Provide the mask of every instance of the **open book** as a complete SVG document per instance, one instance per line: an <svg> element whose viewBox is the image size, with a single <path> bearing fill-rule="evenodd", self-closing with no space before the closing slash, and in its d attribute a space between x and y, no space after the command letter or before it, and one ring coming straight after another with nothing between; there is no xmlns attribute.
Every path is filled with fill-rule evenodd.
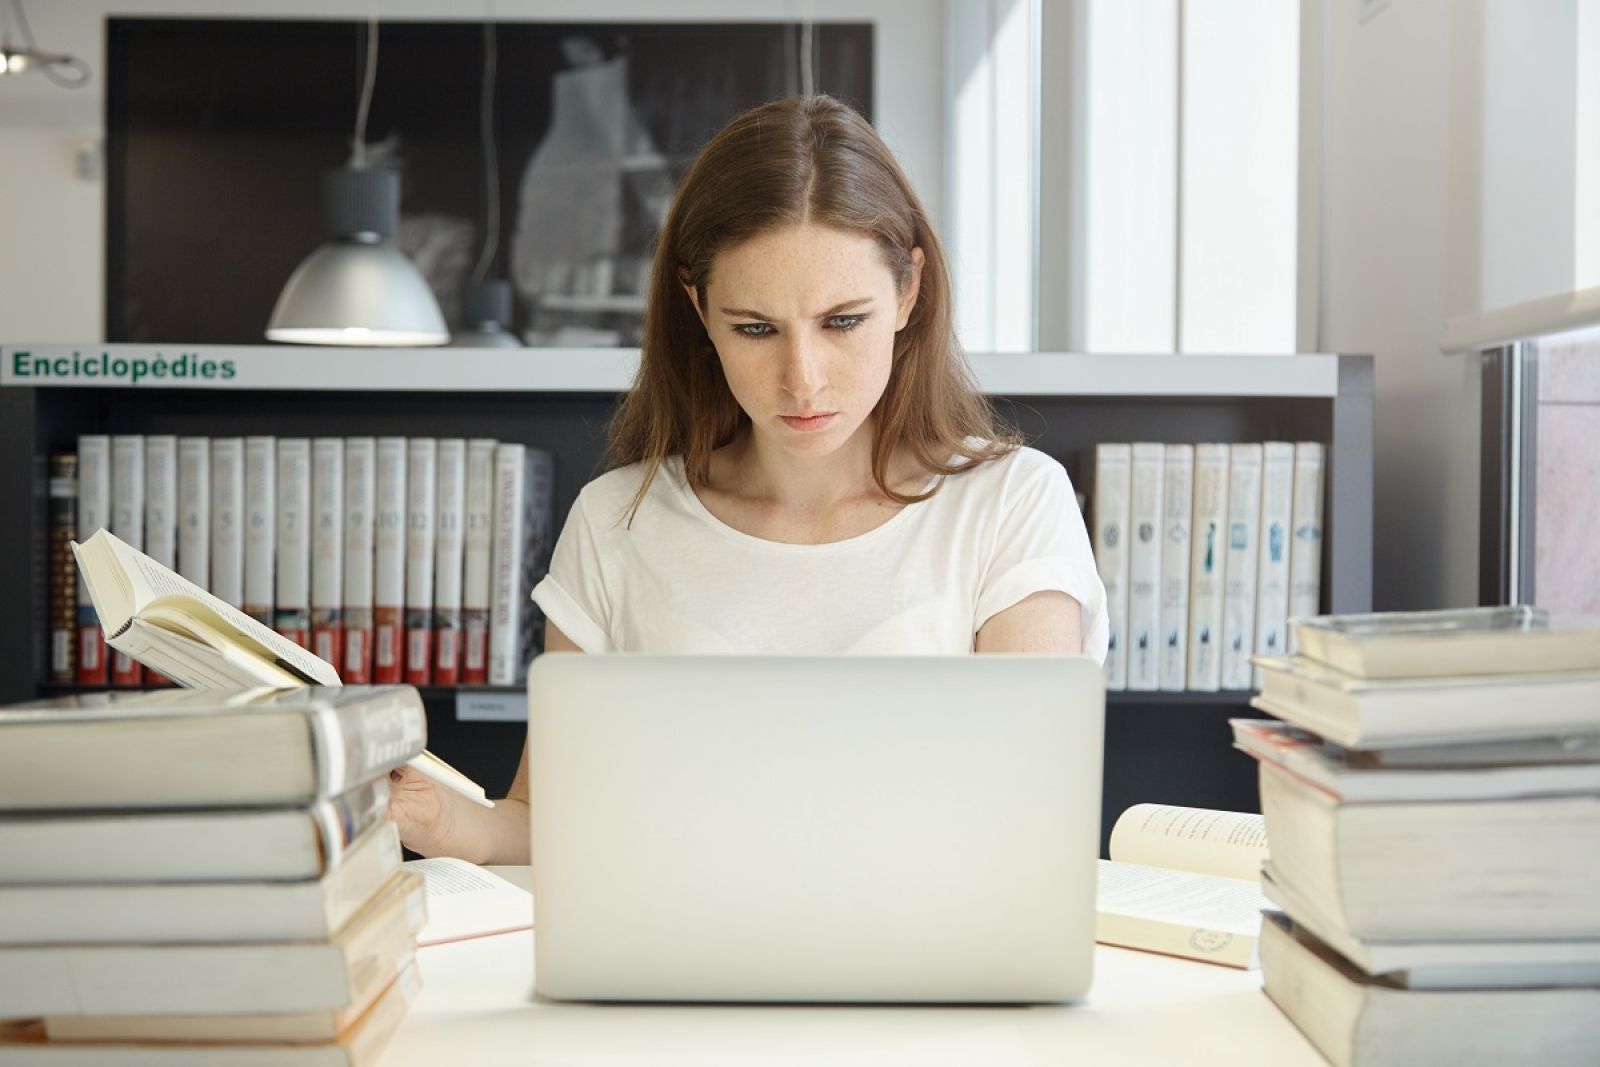
<svg viewBox="0 0 1600 1067"><path fill-rule="evenodd" d="M293 688L308 685L340 686L340 677L331 665L101 528L81 544L74 541L71 546L109 645L183 686L196 689ZM407 763L441 784L483 806L493 807L481 787L426 751Z"/></svg>
<svg viewBox="0 0 1600 1067"><path fill-rule="evenodd" d="M418 948L533 928L534 904L530 891L487 869L463 860L449 857L436 857L406 862L405 868L421 872L426 881L428 912L427 922L417 936Z"/></svg>
<svg viewBox="0 0 1600 1067"><path fill-rule="evenodd" d="M1110 860L1099 861L1096 938L1103 943L1185 957L1241 968L1255 968L1262 910L1271 906L1260 890L1259 874L1268 849L1261 815L1142 803L1126 810L1114 826L1109 846Z"/></svg>

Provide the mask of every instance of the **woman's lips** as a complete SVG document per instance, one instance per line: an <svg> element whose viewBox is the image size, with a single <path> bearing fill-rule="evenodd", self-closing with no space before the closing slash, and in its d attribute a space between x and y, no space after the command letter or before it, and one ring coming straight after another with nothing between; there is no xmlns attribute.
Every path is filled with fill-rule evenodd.
<svg viewBox="0 0 1600 1067"><path fill-rule="evenodd" d="M824 428L831 423L837 413L829 413L798 416L779 416L790 428L803 432L813 432Z"/></svg>

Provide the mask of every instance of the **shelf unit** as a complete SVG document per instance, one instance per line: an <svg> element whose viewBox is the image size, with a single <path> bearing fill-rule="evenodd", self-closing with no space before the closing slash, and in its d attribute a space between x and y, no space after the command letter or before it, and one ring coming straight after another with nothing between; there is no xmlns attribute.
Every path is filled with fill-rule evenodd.
<svg viewBox="0 0 1600 1067"><path fill-rule="evenodd" d="M600 470L606 420L637 366L637 352L619 349L363 350L252 346L50 345L0 346L0 494L13 518L0 529L0 581L9 609L0 615L0 702L28 699L56 691L45 686L45 460L51 450L71 450L82 433L491 436L553 450L557 456L556 510L561 522L581 486ZM1371 610L1374 363L1369 355L1090 355L1061 353L979 354L970 357L976 377L998 408L1036 447L1063 460L1078 486L1092 493L1092 447L1101 440L1166 442L1316 440L1328 447L1322 609L1340 612ZM1248 712L1247 693L1109 693L1103 824L1133 802L1152 801L1252 810L1257 803L1253 763L1230 748L1227 718ZM457 690L428 688L431 748L494 790L508 783L520 753L523 728L518 722L457 720ZM186 369L212 363L214 377L171 377L171 368L184 357ZM164 378L152 371L159 360L168 364Z"/></svg>

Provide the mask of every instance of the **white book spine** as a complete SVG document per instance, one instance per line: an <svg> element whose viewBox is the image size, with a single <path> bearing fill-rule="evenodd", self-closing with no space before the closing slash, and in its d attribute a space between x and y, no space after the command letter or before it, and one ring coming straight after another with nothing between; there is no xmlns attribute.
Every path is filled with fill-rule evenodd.
<svg viewBox="0 0 1600 1067"><path fill-rule="evenodd" d="M152 435L145 439L145 551L156 563L176 571L177 503L177 438L172 435Z"/></svg>
<svg viewBox="0 0 1600 1067"><path fill-rule="evenodd" d="M406 573L407 443L404 437L380 437L377 443L377 469L375 487L373 681L380 683L400 682L403 667L405 581Z"/></svg>
<svg viewBox="0 0 1600 1067"><path fill-rule="evenodd" d="M372 641L376 486L376 439L371 437L348 438L345 443L343 601L345 649L343 659L343 677L351 684L370 683Z"/></svg>
<svg viewBox="0 0 1600 1067"><path fill-rule="evenodd" d="M409 684L430 684L431 678L432 610L436 536L437 440L433 438L410 438L408 442L405 608L406 624L406 679Z"/></svg>
<svg viewBox="0 0 1600 1067"><path fill-rule="evenodd" d="M1227 555L1223 603L1222 689L1243 690L1250 688L1252 667L1249 660L1253 650L1261 504L1262 445L1253 443L1230 445Z"/></svg>
<svg viewBox="0 0 1600 1067"><path fill-rule="evenodd" d="M489 633L489 683L500 685L514 684L519 670L521 612L526 593L519 588L523 546L521 527L525 481L525 446L513 443L502 443L496 449L494 473L494 522L492 534L492 584Z"/></svg>
<svg viewBox="0 0 1600 1067"><path fill-rule="evenodd" d="M1222 614L1227 553L1227 520L1229 477L1229 447L1224 444L1200 444L1195 449L1193 506L1191 527L1190 616L1188 639L1188 689L1215 692L1220 688Z"/></svg>
<svg viewBox="0 0 1600 1067"><path fill-rule="evenodd" d="M1169 444L1165 448L1162 502L1162 548L1160 626L1160 689L1180 692L1186 688L1191 550L1190 537L1194 467L1194 446L1187 444Z"/></svg>
<svg viewBox="0 0 1600 1067"><path fill-rule="evenodd" d="M137 435L114 435L111 440L111 471L110 486L111 508L111 532L133 547L142 551L144 546L145 476L144 437ZM142 678L141 666L123 651L115 651L112 655L112 683L138 685Z"/></svg>
<svg viewBox="0 0 1600 1067"><path fill-rule="evenodd" d="M210 590L210 542L211 442L207 437L181 437L178 442L178 514L177 559L179 575L201 587Z"/></svg>
<svg viewBox="0 0 1600 1067"><path fill-rule="evenodd" d="M345 455L343 437L319 437L312 440L311 501L312 505L311 566L312 652L340 669L343 578L344 528L343 516Z"/></svg>
<svg viewBox="0 0 1600 1067"><path fill-rule="evenodd" d="M1316 442L1300 442L1295 445L1289 581L1289 618L1308 618L1320 615L1323 530L1324 470L1325 456L1323 444ZM1292 628L1289 632L1289 652L1295 652Z"/></svg>
<svg viewBox="0 0 1600 1067"><path fill-rule="evenodd" d="M462 602L463 646L462 681L470 684L486 682L488 665L488 626L490 601L495 453L498 442L493 439L471 439L467 447L464 508L465 514Z"/></svg>
<svg viewBox="0 0 1600 1067"><path fill-rule="evenodd" d="M466 462L467 442L463 439L441 439L438 443L435 518L434 616L435 646L435 681L439 684L455 684L460 680L461 660L461 620L464 547Z"/></svg>
<svg viewBox="0 0 1600 1067"><path fill-rule="evenodd" d="M276 496L277 442L274 436L250 436L245 439L244 495L245 499L244 560L244 609L247 614L268 627L273 626L276 534Z"/></svg>
<svg viewBox="0 0 1600 1067"><path fill-rule="evenodd" d="M1254 651L1260 655L1281 656L1285 653L1289 597L1290 538L1294 461L1294 445L1283 442L1267 442L1262 446L1261 511L1258 540L1259 554ZM1252 688L1260 687L1260 671L1252 669Z"/></svg>
<svg viewBox="0 0 1600 1067"><path fill-rule="evenodd" d="M1127 686L1129 690L1151 691L1160 688L1160 603L1162 544L1161 530L1163 507L1165 445L1152 443L1135 443L1131 450L1130 501L1128 531L1128 549Z"/></svg>
<svg viewBox="0 0 1600 1067"><path fill-rule="evenodd" d="M83 435L78 438L78 497L77 540L82 544L98 529L111 526L111 443L108 435ZM78 682L104 684L107 679L106 647L103 633L80 569L77 580Z"/></svg>
<svg viewBox="0 0 1600 1067"><path fill-rule="evenodd" d="M231 605L242 608L244 601L244 440L238 437L212 439L211 472L211 593Z"/></svg>
<svg viewBox="0 0 1600 1067"><path fill-rule="evenodd" d="M1106 594L1109 628L1109 644L1104 666L1108 689L1121 690L1127 686L1127 635L1129 560L1127 530L1130 512L1131 445L1114 443L1097 445L1094 491L1094 551L1100 575Z"/></svg>
<svg viewBox="0 0 1600 1067"><path fill-rule="evenodd" d="M302 646L310 646L310 594L311 444L308 438L279 438L277 449L277 568L275 592L276 630Z"/></svg>

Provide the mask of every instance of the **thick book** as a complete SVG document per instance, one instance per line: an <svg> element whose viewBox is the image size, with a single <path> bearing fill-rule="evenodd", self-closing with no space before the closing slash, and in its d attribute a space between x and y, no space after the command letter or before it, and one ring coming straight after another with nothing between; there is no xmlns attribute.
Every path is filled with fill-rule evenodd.
<svg viewBox="0 0 1600 1067"><path fill-rule="evenodd" d="M79 536L87 536L110 525L110 440L108 435L81 435L78 440L78 494L77 507ZM109 679L105 640L97 624L87 588L80 573L77 588L77 682L87 685L105 685Z"/></svg>
<svg viewBox="0 0 1600 1067"><path fill-rule="evenodd" d="M303 805L344 793L421 754L427 725L421 698L410 686L387 687L306 687L278 690L112 692L42 700L0 709L0 810L47 811Z"/></svg>
<svg viewBox="0 0 1600 1067"><path fill-rule="evenodd" d="M1414 1067L1421 1064L1477 1064L1536 1063L1544 1067L1576 1067L1593 1064L1600 1041L1600 988L1425 990L1406 989L1366 977L1280 912L1269 912L1263 924L1260 949L1264 992L1335 1067Z"/></svg>
<svg viewBox="0 0 1600 1067"><path fill-rule="evenodd" d="M1225 575L1223 589L1220 685L1224 690L1245 690L1251 687L1252 678L1250 658L1254 651L1258 564L1260 559L1259 535L1261 499L1262 445L1253 443L1230 445Z"/></svg>
<svg viewBox="0 0 1600 1067"><path fill-rule="evenodd" d="M184 685L196 688L222 689L254 686L339 685L339 676L329 665L198 586L159 565L103 529L73 549L107 643Z"/></svg>
<svg viewBox="0 0 1600 1067"><path fill-rule="evenodd" d="M245 439L244 484L245 527L244 548L244 612L269 628L275 623L275 583L277 442L274 436L250 436Z"/></svg>
<svg viewBox="0 0 1600 1067"><path fill-rule="evenodd" d="M1230 719L1235 747L1260 761L1270 763L1341 800L1352 803L1505 799L1519 797L1600 793L1600 752L1587 761L1541 762L1495 764L1492 751L1482 752L1477 766L1458 762L1441 765L1375 766L1360 758L1364 753L1344 747L1291 724L1274 720Z"/></svg>
<svg viewBox="0 0 1600 1067"><path fill-rule="evenodd" d="M0 815L0 854L5 857L5 882L17 885L70 885L92 883L208 882L224 881L305 882L323 877L341 862L355 841L388 818L389 778L380 774L340 794L296 807L269 807L73 812L7 812Z"/></svg>
<svg viewBox="0 0 1600 1067"><path fill-rule="evenodd" d="M1357 938L1377 940L1499 940L1519 938L1600 939L1600 850L1589 846L1600 837L1600 795L1588 794L1465 801L1346 802L1271 762L1259 763L1261 798L1276 880Z"/></svg>
<svg viewBox="0 0 1600 1067"><path fill-rule="evenodd" d="M1427 679L1366 679L1347 675L1303 657L1256 659L1262 676L1261 692L1252 699L1252 705L1353 749L1419 744L1541 737L1557 734L1600 733L1600 670L1581 670L1528 674L1473 674Z"/></svg>
<svg viewBox="0 0 1600 1067"><path fill-rule="evenodd" d="M245 461L244 440L239 437L221 437L212 439L210 508L211 516L211 580L207 588L220 599L237 608L244 606L245 560Z"/></svg>
<svg viewBox="0 0 1600 1067"><path fill-rule="evenodd" d="M1263 867L1260 886L1266 899L1362 973L1400 987L1412 989L1529 988L1564 986L1600 986L1600 939L1567 940L1529 939L1447 941L1431 940L1364 940L1353 936L1334 921L1318 913L1310 902L1279 883L1270 860Z"/></svg>
<svg viewBox="0 0 1600 1067"><path fill-rule="evenodd" d="M1127 535L1128 547L1128 609L1126 633L1127 689L1153 692L1160 687L1161 587L1163 498L1165 445L1153 443L1134 443L1132 447Z"/></svg>
<svg viewBox="0 0 1600 1067"><path fill-rule="evenodd" d="M145 474L144 439L138 435L116 435L111 438L111 531L133 547L142 550L144 546ZM139 686L143 680L143 670L140 664L124 653L115 652L111 655L110 684L122 686Z"/></svg>
<svg viewBox="0 0 1600 1067"><path fill-rule="evenodd" d="M404 617L407 539L406 532L408 490L407 483L407 443L404 437L380 437L377 442L375 489L373 682L381 684L401 682L404 671Z"/></svg>
<svg viewBox="0 0 1600 1067"><path fill-rule="evenodd" d="M367 969L384 966L396 973L414 956L414 936L427 920L422 875L401 869L332 940L288 942L244 942L209 944L107 944L26 946L0 946L0 1018L76 1015L188 1014L232 1014L321 1011L349 1006L361 995Z"/></svg>
<svg viewBox="0 0 1600 1067"><path fill-rule="evenodd" d="M243 1057L246 1053L282 1067L360 1067L372 1063L422 986L420 972L413 958L395 974L382 967L369 969L352 1003L340 1008L293 1013L257 1013L234 1015L181 1015L53 1016L43 1019L43 1032L56 1048L83 1058L39 1061L44 1064L81 1064L97 1067L119 1063L118 1056L127 1056L128 1067L151 1067L146 1042L169 1042L155 1053L163 1063L212 1065L218 1042ZM95 1052L106 1052L107 1059L89 1058Z"/></svg>
<svg viewBox="0 0 1600 1067"><path fill-rule="evenodd" d="M1261 508L1258 538L1259 554L1253 651L1263 655L1283 655L1288 641L1287 621L1289 617L1291 532L1295 447L1288 442L1267 442L1262 445ZM1259 685L1259 673L1252 673L1252 686Z"/></svg>
<svg viewBox="0 0 1600 1067"><path fill-rule="evenodd" d="M437 484L437 438L410 438L407 442L407 485L405 561L405 682L414 685L429 685L432 679L432 625L436 534Z"/></svg>
<svg viewBox="0 0 1600 1067"><path fill-rule="evenodd" d="M1190 569L1192 548L1190 541L1193 510L1194 446L1186 444L1168 444L1164 452L1161 538L1162 542L1160 612L1160 689L1170 691L1183 691L1187 686Z"/></svg>
<svg viewBox="0 0 1600 1067"><path fill-rule="evenodd" d="M1321 613L1321 574L1323 562L1324 481L1325 449L1320 442L1297 442L1294 447L1294 461L1289 580L1289 619L1315 617ZM1289 628L1287 652L1297 652L1294 630Z"/></svg>
<svg viewBox="0 0 1600 1067"><path fill-rule="evenodd" d="M1531 605L1324 616L1298 620L1293 627L1301 655L1353 676L1365 678L1445 678L1455 675L1522 674L1600 669L1600 618L1554 614Z"/></svg>
<svg viewBox="0 0 1600 1067"><path fill-rule="evenodd" d="M433 627L434 645L432 660L434 684L452 686L461 682L462 658L462 597L467 443L464 439L440 439L437 452L437 483L435 517L435 546Z"/></svg>
<svg viewBox="0 0 1600 1067"><path fill-rule="evenodd" d="M158 564L170 570L177 571L178 497L178 438L174 435L151 435L146 437L146 486L145 553ZM170 679L147 668L145 674L148 685L170 685Z"/></svg>
<svg viewBox="0 0 1600 1067"><path fill-rule="evenodd" d="M1094 511L1094 554L1105 591L1109 626L1108 649L1104 666L1108 689L1121 690L1127 688L1127 646L1129 555L1127 529L1130 515L1131 445L1108 443L1097 445L1095 453Z"/></svg>
<svg viewBox="0 0 1600 1067"><path fill-rule="evenodd" d="M77 656L77 584L79 579L70 546L77 538L77 456L73 453L55 453L49 459L47 495L48 499L49 543L48 552L49 640L48 657L50 681L57 683L71 683L76 679Z"/></svg>
<svg viewBox="0 0 1600 1067"><path fill-rule="evenodd" d="M176 570L182 577L205 589L210 587L211 481L211 444L209 438L187 436L178 438L177 469L177 500L178 518ZM88 537L94 531L84 528L82 535Z"/></svg>
<svg viewBox="0 0 1600 1067"><path fill-rule="evenodd" d="M296 645L308 648L310 644L310 601L311 445L308 438L280 438L277 452L277 565L275 589L275 630Z"/></svg>
<svg viewBox="0 0 1600 1067"><path fill-rule="evenodd" d="M1262 908L1268 906L1255 879L1268 850L1260 815L1144 803L1128 809L1115 823L1108 851L1112 859L1099 862L1096 937L1101 942L1243 968L1253 967Z"/></svg>
<svg viewBox="0 0 1600 1067"><path fill-rule="evenodd" d="M365 902L375 896L401 866L400 846L395 824L385 820L370 827L338 864L317 880L188 882L175 880L146 884L100 884L0 885L0 944L192 943L314 941L333 939Z"/></svg>
<svg viewBox="0 0 1600 1067"><path fill-rule="evenodd" d="M1191 528L1190 603L1187 678L1189 690L1214 691L1220 689L1222 616L1226 559L1229 452L1226 444L1199 444L1195 448L1193 503Z"/></svg>
<svg viewBox="0 0 1600 1067"><path fill-rule="evenodd" d="M376 439L371 437L352 437L345 442L343 573L343 626L344 644L342 674L351 684L369 684L372 680L375 509L376 501Z"/></svg>
<svg viewBox="0 0 1600 1067"><path fill-rule="evenodd" d="M337 437L317 437L312 442L310 566L311 651L336 669L340 670L343 648L342 632L343 572L345 534L343 513L344 503L345 441Z"/></svg>
<svg viewBox="0 0 1600 1067"><path fill-rule="evenodd" d="M470 439L467 448L464 517L465 521L462 596L462 662L461 681L466 684L485 684L488 680L489 632L495 453L498 443L495 439Z"/></svg>
<svg viewBox="0 0 1600 1067"><path fill-rule="evenodd" d="M554 461L549 452L512 443L499 445L496 452L493 532L491 561L492 581L488 681L495 685L521 685L536 647L541 619L529 597L532 589L547 566L553 538L553 509Z"/></svg>

